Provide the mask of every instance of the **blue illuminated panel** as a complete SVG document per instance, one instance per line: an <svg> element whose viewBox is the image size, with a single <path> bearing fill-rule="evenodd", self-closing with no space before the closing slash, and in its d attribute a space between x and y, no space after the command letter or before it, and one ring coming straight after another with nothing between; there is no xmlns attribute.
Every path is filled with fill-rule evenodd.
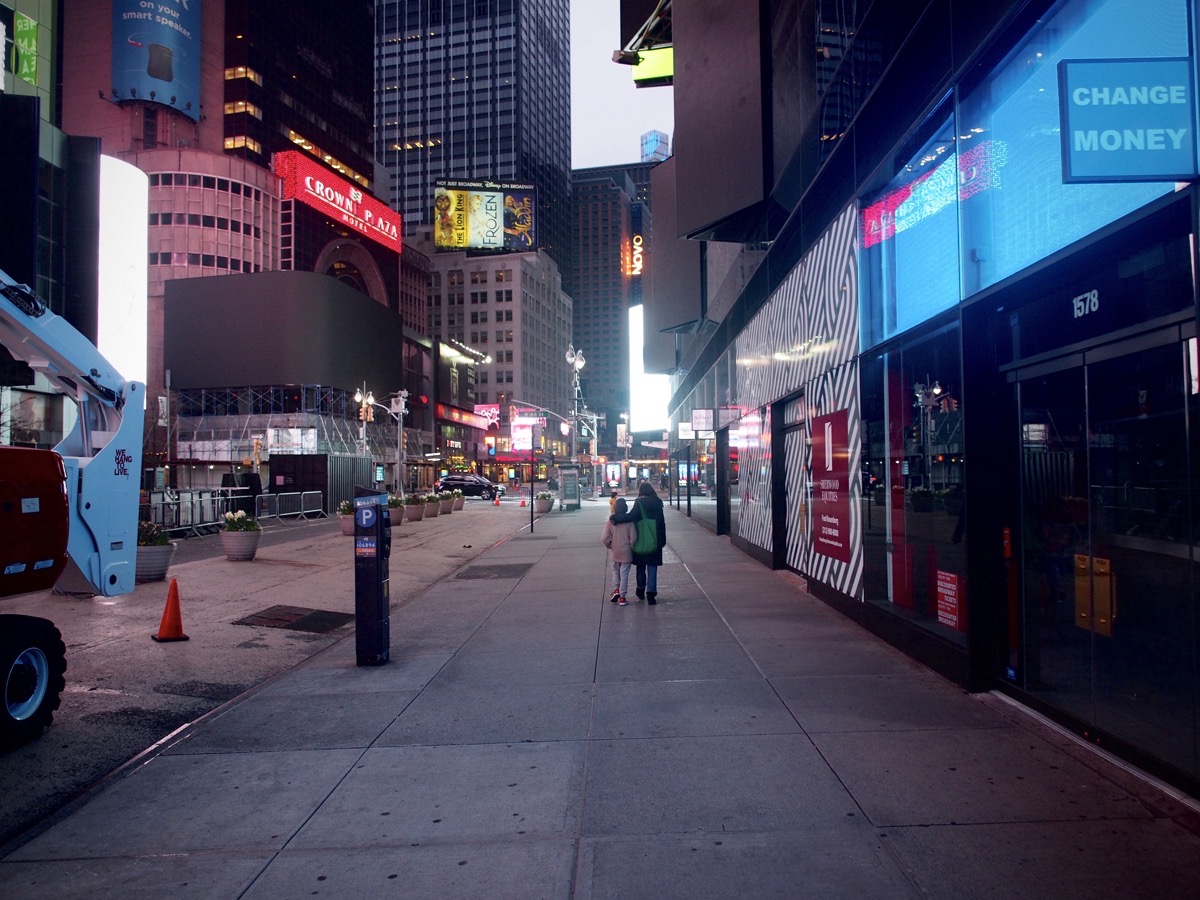
<svg viewBox="0 0 1200 900"><path fill-rule="evenodd" d="M1190 60L1184 59L1063 60L1059 65L1059 85L1063 174L1064 182L1105 181L1174 181L1192 178L1196 173L1195 121Z"/></svg>

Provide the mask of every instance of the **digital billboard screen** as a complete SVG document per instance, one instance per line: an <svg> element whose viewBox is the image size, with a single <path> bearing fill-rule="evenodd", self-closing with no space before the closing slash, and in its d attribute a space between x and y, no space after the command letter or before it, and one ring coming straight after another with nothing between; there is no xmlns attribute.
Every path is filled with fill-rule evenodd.
<svg viewBox="0 0 1200 900"><path fill-rule="evenodd" d="M504 252L522 252L536 249L536 187L530 184L483 181L457 181L440 179L435 182L433 218L434 245L436 250L462 250Z"/></svg>
<svg viewBox="0 0 1200 900"><path fill-rule="evenodd" d="M112 32L112 86L119 100L138 100L158 103L176 109L194 121L199 121L200 23L201 0L157 0L153 4L142 0L114 0Z"/></svg>

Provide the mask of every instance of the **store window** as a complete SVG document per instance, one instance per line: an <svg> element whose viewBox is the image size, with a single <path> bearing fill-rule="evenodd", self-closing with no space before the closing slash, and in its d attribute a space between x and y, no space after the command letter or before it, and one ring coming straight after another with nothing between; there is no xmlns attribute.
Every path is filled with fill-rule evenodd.
<svg viewBox="0 0 1200 900"><path fill-rule="evenodd" d="M909 345L863 358L861 368L863 456L863 511L864 595L867 600L965 646L967 589L966 578L966 497L963 488L965 461L963 440L960 341L958 324L952 323Z"/></svg>
<svg viewBox="0 0 1200 900"><path fill-rule="evenodd" d="M887 179L879 188L865 195L859 213L861 344L865 349L918 325L958 303L960 296L957 207L958 163L956 157L955 124L948 98L899 151Z"/></svg>
<svg viewBox="0 0 1200 900"><path fill-rule="evenodd" d="M1176 188L1173 183L1063 184L1057 64L1064 59L1122 59L1188 56L1189 51L1187 3L1182 0L1073 0L1059 5L982 83L966 92L959 112L959 194L961 207L963 288L965 297L991 285Z"/></svg>

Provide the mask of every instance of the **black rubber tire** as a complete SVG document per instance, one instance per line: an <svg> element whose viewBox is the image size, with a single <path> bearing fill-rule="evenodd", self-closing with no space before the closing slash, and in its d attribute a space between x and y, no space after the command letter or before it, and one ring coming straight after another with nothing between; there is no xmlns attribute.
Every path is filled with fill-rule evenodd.
<svg viewBox="0 0 1200 900"><path fill-rule="evenodd" d="M59 630L49 620L21 615L0 615L0 687L3 691L3 701L0 705L0 750L11 750L37 738L52 721L53 714L60 706L62 693L65 687L66 649Z"/></svg>
<svg viewBox="0 0 1200 900"><path fill-rule="evenodd" d="M494 493L492 491L485 489L481 494L482 499L489 501L493 499Z"/></svg>

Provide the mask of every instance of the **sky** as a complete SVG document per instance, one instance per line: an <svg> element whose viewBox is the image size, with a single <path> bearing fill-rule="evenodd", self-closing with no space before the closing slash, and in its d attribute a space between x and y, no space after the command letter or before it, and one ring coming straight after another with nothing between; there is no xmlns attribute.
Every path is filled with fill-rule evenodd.
<svg viewBox="0 0 1200 900"><path fill-rule="evenodd" d="M643 133L657 130L673 136L672 88L666 87L637 89L633 85L631 67L612 63L612 52L620 48L619 0L571 0L572 169L640 162L640 138Z"/></svg>

